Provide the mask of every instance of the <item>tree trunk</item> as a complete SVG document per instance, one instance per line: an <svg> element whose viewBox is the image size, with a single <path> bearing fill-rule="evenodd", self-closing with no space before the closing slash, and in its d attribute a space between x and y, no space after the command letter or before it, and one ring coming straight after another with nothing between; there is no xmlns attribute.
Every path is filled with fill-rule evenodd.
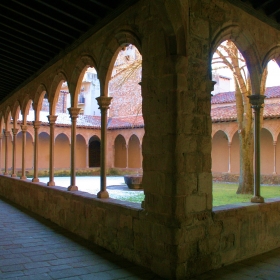
<svg viewBox="0 0 280 280"><path fill-rule="evenodd" d="M254 185L253 182L254 178L253 177L253 152L254 148L253 141L253 135L250 131L246 137L239 135L240 151L240 168L239 185L236 193L239 194L253 194Z"/></svg>

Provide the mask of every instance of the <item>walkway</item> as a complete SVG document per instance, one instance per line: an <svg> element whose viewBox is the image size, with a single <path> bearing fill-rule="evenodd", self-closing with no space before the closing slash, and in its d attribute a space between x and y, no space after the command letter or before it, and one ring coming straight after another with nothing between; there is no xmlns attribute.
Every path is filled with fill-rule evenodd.
<svg viewBox="0 0 280 280"><path fill-rule="evenodd" d="M14 206L0 199L0 279L17 279L24 280L57 279L78 280L95 279L99 280L122 279L130 280L137 279L162 279L145 268L133 264L115 255L100 247L93 245L46 220ZM194 279L201 280L255 280L260 279L271 280L280 279L280 248L266 254L243 261L205 274Z"/></svg>

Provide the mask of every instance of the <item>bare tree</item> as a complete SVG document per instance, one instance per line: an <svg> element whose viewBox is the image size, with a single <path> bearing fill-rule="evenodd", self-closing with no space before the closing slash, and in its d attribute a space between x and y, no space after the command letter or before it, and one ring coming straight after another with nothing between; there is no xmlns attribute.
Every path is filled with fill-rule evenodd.
<svg viewBox="0 0 280 280"><path fill-rule="evenodd" d="M253 136L253 121L252 110L250 105L248 96L252 94L249 72L247 71L246 62L242 55L232 41L227 40L218 47L213 57L212 64L213 69L229 68L232 71L235 85L236 108L237 118L240 149L240 168L239 185L237 190L237 194L244 194L253 193L253 153L254 149ZM263 75L261 84L260 93L263 95L265 91L265 84L267 76L267 68Z"/></svg>

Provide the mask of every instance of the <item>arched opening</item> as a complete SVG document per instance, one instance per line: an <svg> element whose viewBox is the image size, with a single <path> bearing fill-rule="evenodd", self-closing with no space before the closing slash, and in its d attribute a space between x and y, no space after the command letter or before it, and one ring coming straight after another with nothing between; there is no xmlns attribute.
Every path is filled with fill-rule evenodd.
<svg viewBox="0 0 280 280"><path fill-rule="evenodd" d="M81 134L78 134L76 137L76 167L79 168L85 168L86 166L86 142L84 138Z"/></svg>
<svg viewBox="0 0 280 280"><path fill-rule="evenodd" d="M137 136L136 135L132 135L129 140L128 145L128 168L141 168L141 164L140 159L141 161L140 153L141 151L140 146L140 142Z"/></svg>
<svg viewBox="0 0 280 280"><path fill-rule="evenodd" d="M212 63L212 79L216 82L214 91L213 92L211 112L213 122L222 122L227 123L228 131L236 129L236 124L237 122L238 130L243 132L239 134L239 169L237 173L241 174L239 177L239 182L237 190L237 193L253 193L253 155L254 151L253 134L253 117L249 99L248 97L253 94L251 84L250 75L246 64L246 60L233 42L229 40L226 40L219 45L213 54ZM236 156L232 151L232 156ZM235 170L234 165L231 170Z"/></svg>
<svg viewBox="0 0 280 280"><path fill-rule="evenodd" d="M127 151L126 142L123 136L122 135L118 135L115 140L114 142L115 154L115 159L114 166L118 168L126 168L127 166L127 157L126 159Z"/></svg>
<svg viewBox="0 0 280 280"><path fill-rule="evenodd" d="M94 136L90 138L89 143L89 167L100 167L100 139L96 136Z"/></svg>
<svg viewBox="0 0 280 280"><path fill-rule="evenodd" d="M57 168L70 168L70 146L69 139L64 133L60 133L55 139L54 156L54 167Z"/></svg>
<svg viewBox="0 0 280 280"><path fill-rule="evenodd" d="M271 134L267 129L263 128L261 130L260 137L261 148L260 146L261 153L261 174L272 174L274 169L274 156L273 139Z"/></svg>
<svg viewBox="0 0 280 280"><path fill-rule="evenodd" d="M25 156L25 166L28 170L29 169L33 168L33 151L34 153L33 146L32 142L33 140L31 135L27 130L26 135ZM16 162L17 169L21 169L22 165L22 138L23 134L21 130L17 135L17 155L16 159L17 163Z"/></svg>
<svg viewBox="0 0 280 280"><path fill-rule="evenodd" d="M38 167L41 168L49 168L49 159L50 155L49 150L49 145L50 138L49 134L45 132L41 132L38 137L38 150L39 156Z"/></svg>
<svg viewBox="0 0 280 280"><path fill-rule="evenodd" d="M212 172L228 172L229 168L229 153L228 138L224 131L218 130L213 137L212 142Z"/></svg>

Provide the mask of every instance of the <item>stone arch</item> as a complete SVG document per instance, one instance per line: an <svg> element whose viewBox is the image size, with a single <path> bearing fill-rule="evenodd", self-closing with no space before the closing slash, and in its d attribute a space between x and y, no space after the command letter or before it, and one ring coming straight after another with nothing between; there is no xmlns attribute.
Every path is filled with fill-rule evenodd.
<svg viewBox="0 0 280 280"><path fill-rule="evenodd" d="M142 159L140 155L141 150L140 145L140 141L138 137L134 134L132 134L128 142L128 168L141 168L141 165Z"/></svg>
<svg viewBox="0 0 280 280"><path fill-rule="evenodd" d="M266 54L264 57L262 64L262 67L265 68L270 60L275 59L275 60L280 68L280 44L278 44L274 46L270 48L270 49Z"/></svg>
<svg viewBox="0 0 280 280"><path fill-rule="evenodd" d="M129 27L123 27L123 29L119 29L114 32L113 40L111 33L109 38L105 44L106 48L104 48L101 57L99 67L99 71L98 75L100 80L101 95L108 96L108 84L111 77L112 70L116 59L118 54L122 47L129 44L133 44L138 50L141 53L142 50L140 36L135 30L127 29L125 29Z"/></svg>
<svg viewBox="0 0 280 280"><path fill-rule="evenodd" d="M50 90L50 92L48 92L48 98L50 106L49 110L50 110L49 114L51 115L55 115L56 109L56 105L59 97L60 91L61 86L63 82L68 81L66 74L62 71L60 71L54 78L51 85Z"/></svg>
<svg viewBox="0 0 280 280"><path fill-rule="evenodd" d="M83 135L81 134L77 134L76 137L76 145L75 149L76 157L76 167L79 168L85 168L87 167L86 158L87 160L86 153L87 152L86 145L86 141Z"/></svg>
<svg viewBox="0 0 280 280"><path fill-rule="evenodd" d="M83 78L86 71L88 67L92 67L96 69L97 73L98 73L96 65L95 59L92 58L92 56L83 54L83 56L79 58L72 73L71 79L69 82L68 86L71 97L71 107L77 107L78 97L82 83Z"/></svg>
<svg viewBox="0 0 280 280"><path fill-rule="evenodd" d="M260 141L261 145L260 149L261 163L261 174L272 174L274 169L274 157L273 138L272 133L266 128L262 128L260 134Z"/></svg>
<svg viewBox="0 0 280 280"><path fill-rule="evenodd" d="M9 105L6 109L4 118L5 120L5 129L9 130L11 126L11 117L12 113L10 108Z"/></svg>
<svg viewBox="0 0 280 280"><path fill-rule="evenodd" d="M40 160L38 162L38 167L41 168L49 168L49 163L50 155L49 151L50 143L50 135L46 132L40 132L38 136L38 151L40 156Z"/></svg>
<svg viewBox="0 0 280 280"><path fill-rule="evenodd" d="M210 54L209 58L212 60L213 55L218 46L225 40L231 40L237 47L245 59L248 70L250 74L252 90L253 94L259 94L260 90L261 79L263 70L261 64L261 60L253 39L253 38L248 30L242 29L238 24L228 23L222 26L221 26L219 30L213 35L210 50ZM211 79L212 77L211 70L209 75ZM211 66L211 60L209 63Z"/></svg>
<svg viewBox="0 0 280 280"><path fill-rule="evenodd" d="M115 139L114 142L115 155L114 162L114 166L120 168L126 168L127 166L127 147L125 139L120 133Z"/></svg>
<svg viewBox="0 0 280 280"><path fill-rule="evenodd" d="M64 133L60 133L55 137L54 154L54 167L57 168L70 168L70 141L68 136Z"/></svg>
<svg viewBox="0 0 280 280"><path fill-rule="evenodd" d="M100 155L101 149L100 151L101 146L101 142L98 136L94 135L89 139L88 150L88 163L89 167L100 167Z"/></svg>
<svg viewBox="0 0 280 280"><path fill-rule="evenodd" d="M42 108L42 105L45 94L48 93L46 86L44 84L40 84L38 88L37 89L34 100L33 101L33 107L35 116L35 120L39 120L40 118L40 112Z"/></svg>
<svg viewBox="0 0 280 280"><path fill-rule="evenodd" d="M11 114L13 121L13 128L17 128L17 122L19 118L19 114L21 109L19 101L16 101L16 102L13 107L13 109L11 113Z"/></svg>
<svg viewBox="0 0 280 280"><path fill-rule="evenodd" d="M24 99L22 103L21 111L22 117L22 121L25 126L27 120L27 116L29 113L30 108L32 103L32 101L28 95L24 98Z"/></svg>
<svg viewBox="0 0 280 280"><path fill-rule="evenodd" d="M33 168L33 153L34 151L32 141L33 143L33 136L27 130L26 135L25 156L25 166L28 170L29 169ZM17 135L16 142L17 140L17 153L16 162L17 160L16 166L21 167L22 165L22 131L19 131ZM40 157L41 159L41 155L40 153Z"/></svg>
<svg viewBox="0 0 280 280"><path fill-rule="evenodd" d="M212 142L212 171L215 172L228 172L229 168L229 150L228 146L229 142L229 139L227 135L224 131L220 130L219 130L213 135Z"/></svg>

